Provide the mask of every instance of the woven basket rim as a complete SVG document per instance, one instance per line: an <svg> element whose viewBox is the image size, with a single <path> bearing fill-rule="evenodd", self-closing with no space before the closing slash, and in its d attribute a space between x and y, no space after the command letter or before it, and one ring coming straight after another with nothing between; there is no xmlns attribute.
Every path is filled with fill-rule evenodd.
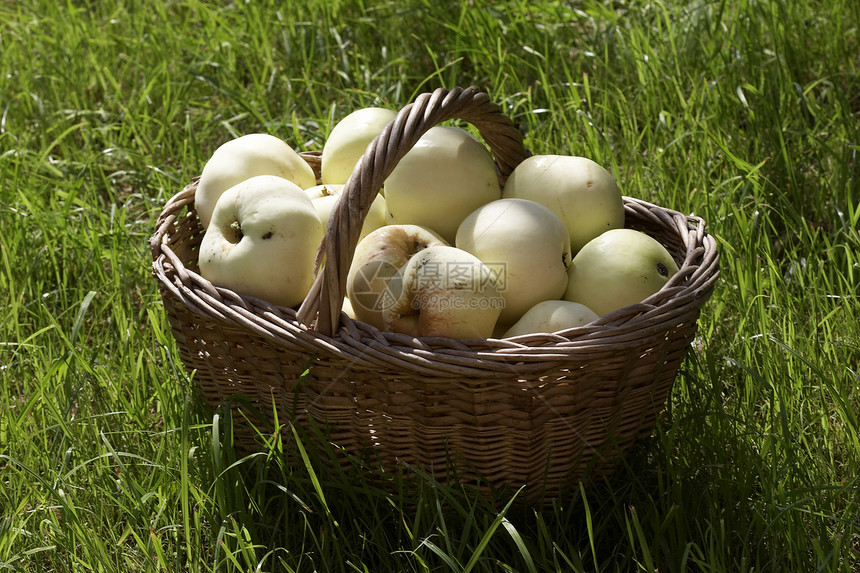
<svg viewBox="0 0 860 573"><path fill-rule="evenodd" d="M663 289L640 303L614 311L587 325L553 333L534 333L505 339L495 338L462 340L434 337L417 338L381 330L342 314L340 329L332 336L310 329L297 320L295 309L282 307L214 285L198 273L184 265L171 247L171 230L182 216L193 216L193 196L197 182L193 181L167 202L151 239L153 272L166 295L178 299L201 315L240 325L256 333L275 340L301 341L311 353L320 351L359 356L365 359L374 354L386 357L381 362L406 360L410 368L425 367L437 373L439 362L480 363L481 369L499 367L507 373L512 363L534 364L594 355L599 348L611 348L615 351L626 342L636 343L650 330L662 331L672 320L685 320L688 312L698 310L710 296L719 274L719 257L713 237L705 232L705 222L700 217L682 214L639 199L625 196L623 200L627 211L653 218L665 225L686 226L687 254L679 266L679 271ZM464 371L448 365L461 375Z"/></svg>

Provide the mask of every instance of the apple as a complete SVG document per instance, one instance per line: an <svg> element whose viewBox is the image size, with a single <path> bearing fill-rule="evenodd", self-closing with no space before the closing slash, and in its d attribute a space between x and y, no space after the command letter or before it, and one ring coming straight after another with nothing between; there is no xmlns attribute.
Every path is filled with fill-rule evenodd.
<svg viewBox="0 0 860 573"><path fill-rule="evenodd" d="M584 305L575 302L563 300L546 300L537 303L524 313L521 318L506 330L501 337L506 338L533 333L551 333L566 329L585 325L600 317L595 312Z"/></svg>
<svg viewBox="0 0 860 573"><path fill-rule="evenodd" d="M570 234L571 251L575 254L591 239L608 230L624 227L625 216L622 194L616 180L608 171L592 160L584 157L561 155L533 155L518 164L507 180L503 189L502 198L514 197L534 200L548 207L562 219Z"/></svg>
<svg viewBox="0 0 860 573"><path fill-rule="evenodd" d="M466 216L478 207L501 197L501 190L494 160L488 148L466 130L450 126L435 126L430 128L400 160L384 182L385 196L388 210L387 219L388 224L415 224L433 229L447 241L453 243L459 225Z"/></svg>
<svg viewBox="0 0 860 573"><path fill-rule="evenodd" d="M322 183L345 184L355 168L357 162L362 157L371 141L382 132L385 126L396 117L397 112L388 109L377 107L368 107L354 111L343 118L336 124L329 134L324 144L320 160L321 176Z"/></svg>
<svg viewBox="0 0 860 573"><path fill-rule="evenodd" d="M342 307L342 311L349 317L354 320L358 320L353 308L352 304L348 297L344 297Z"/></svg>
<svg viewBox="0 0 860 573"><path fill-rule="evenodd" d="M402 269L402 289L400 299L393 305L382 310L385 330L418 337L437 336L459 339L486 338L491 336L504 302L496 285L496 278L491 269L472 254L452 246L434 245L415 253Z"/></svg>
<svg viewBox="0 0 860 573"><path fill-rule="evenodd" d="M316 185L316 177L312 168L295 150L282 140L275 136L263 133L251 133L225 142L214 151L202 170L195 193L195 207L201 223L204 229L208 227L217 201L223 192L244 180L257 175L274 175L287 179L303 189Z"/></svg>
<svg viewBox="0 0 860 573"><path fill-rule="evenodd" d="M563 299L582 303L601 316L623 307L640 302L660 290L679 269L668 250L658 241L645 233L631 229L613 229L603 233L585 245L575 256L568 271L568 285Z"/></svg>
<svg viewBox="0 0 860 573"><path fill-rule="evenodd" d="M295 307L305 299L313 281L315 254L325 232L315 208L304 190L284 178L270 175L262 175L249 178L225 191L216 203L211 222L202 239L198 257L200 274L215 285L231 289L241 294L258 297L284 307Z"/></svg>
<svg viewBox="0 0 860 573"><path fill-rule="evenodd" d="M340 184L321 184L304 190L311 199L317 211L323 226L327 226L331 212L341 195L344 185ZM374 230L386 225L386 206L384 196L376 195L364 220L359 240L365 237Z"/></svg>
<svg viewBox="0 0 860 573"><path fill-rule="evenodd" d="M500 277L498 286L505 303L499 319L502 323L513 323L535 304L543 300L560 299L567 287L567 268L571 255L569 235L561 219L548 208L534 201L516 198L497 199L480 207L463 219L456 234L455 246L473 254L494 270Z"/></svg>
<svg viewBox="0 0 860 573"><path fill-rule="evenodd" d="M357 319L384 330L383 311L399 300L402 289L402 269L416 253L431 246L448 244L445 240L432 230L415 225L386 225L371 232L357 244L348 274L346 295L350 300Z"/></svg>

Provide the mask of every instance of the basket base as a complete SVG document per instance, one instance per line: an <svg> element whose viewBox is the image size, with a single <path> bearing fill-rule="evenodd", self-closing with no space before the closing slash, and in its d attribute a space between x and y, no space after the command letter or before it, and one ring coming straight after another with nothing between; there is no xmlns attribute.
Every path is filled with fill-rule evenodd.
<svg viewBox="0 0 860 573"><path fill-rule="evenodd" d="M635 444L650 436L650 432L639 435L631 434L616 442L609 438L605 428L612 425L612 420L596 410L588 430L580 439L565 441L543 435L532 439L545 462L541 467L529 470L512 458L506 444L511 438L511 429L506 427L488 428L480 432L484 439L476 440L471 427L470 449L480 442L479 450L464 449L452 436L458 434L457 427L446 431L419 429L401 423L402 443L388 442L384 449L372 441L359 447L352 432L333 432L331 425L306 415L296 416L272 409L265 411L246 394L237 394L226 400L208 400L208 406L231 416L232 442L237 453L244 455L270 450L277 431L282 442L277 446L288 467L307 472L305 454L318 475L361 474L361 479L390 493L419 488L422 483L465 490L502 504L516 494L518 502L533 508L546 508L575 494L581 485L611 476L618 464ZM551 420L543 425L541 433L569 433L569 424L564 420ZM423 435L422 450L430 449L435 455L419 457L411 441L416 432ZM656 421L654 415L639 421L640 426L651 428ZM563 444L550 449L544 444ZM641 411L657 411L644 407Z"/></svg>

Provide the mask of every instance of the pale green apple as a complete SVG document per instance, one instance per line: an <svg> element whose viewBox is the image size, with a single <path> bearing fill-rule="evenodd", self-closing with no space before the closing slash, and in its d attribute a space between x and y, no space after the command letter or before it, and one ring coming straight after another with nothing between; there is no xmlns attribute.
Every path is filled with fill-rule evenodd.
<svg viewBox="0 0 860 573"><path fill-rule="evenodd" d="M354 310L351 302L348 297L344 297L342 307L342 311L349 317L354 320L358 320Z"/></svg>
<svg viewBox="0 0 860 573"><path fill-rule="evenodd" d="M570 234L571 249L574 254L591 239L608 230L624 227L625 216L622 194L615 178L604 168L592 160L584 157L561 155L533 155L518 164L505 183L502 197L515 197L534 200L548 207L562 219Z"/></svg>
<svg viewBox="0 0 860 573"><path fill-rule="evenodd" d="M575 256L568 271L568 285L563 299L582 303L601 316L623 307L640 302L659 291L679 269L668 250L658 241L645 233L631 229L615 229L603 233L585 245Z"/></svg>
<svg viewBox="0 0 860 573"><path fill-rule="evenodd" d="M316 208L324 227L328 225L329 218L342 193L344 185L340 184L320 184L305 190ZM386 225L386 206L384 196L376 195L363 222L359 240L364 239L370 232Z"/></svg>
<svg viewBox="0 0 860 573"><path fill-rule="evenodd" d="M438 336L459 339L489 338L504 304L496 284L496 277L488 267L472 254L452 246L434 245L422 250L412 256L402 270L402 291L398 302L382 311L385 330L419 337Z"/></svg>
<svg viewBox="0 0 860 573"><path fill-rule="evenodd" d="M548 208L536 202L524 199L509 198L495 200L476 209L463 220L456 234L455 246L475 255L499 275L498 286L506 304L499 317L502 323L513 323L538 301L561 298L567 286L567 267L571 256L569 235L561 219Z"/></svg>
<svg viewBox="0 0 860 573"><path fill-rule="evenodd" d="M216 202L223 192L244 180L257 175L273 175L287 179L303 189L316 185L316 177L312 168L295 150L282 140L275 136L263 133L251 133L225 142L214 151L202 170L195 193L195 207L201 223L204 229L208 227Z"/></svg>
<svg viewBox="0 0 860 573"><path fill-rule="evenodd" d="M571 328L585 325L599 318L597 314L586 306L579 303L563 300L546 300L537 303L524 313L521 318L506 330L502 336L504 338L534 333L552 333Z"/></svg>
<svg viewBox="0 0 860 573"><path fill-rule="evenodd" d="M434 126L427 131L396 165L384 184L389 224L413 224L430 228L438 233L450 243L454 241L458 226L467 215L477 208L491 201L501 198L501 190L493 158L486 146L464 129L448 126Z"/></svg>
<svg viewBox="0 0 860 573"><path fill-rule="evenodd" d="M313 281L315 254L323 236L323 226L311 201L305 192L295 184L279 176L263 175L249 178L225 191L216 203L211 222L202 239L198 257L200 274L215 285L227 288L244 295L254 296L285 307L295 307L305 299Z"/></svg>
<svg viewBox="0 0 860 573"><path fill-rule="evenodd" d="M366 107L352 112L340 120L333 128L329 134L323 146L321 157L321 179L323 183L340 184L345 184L354 170L357 162L363 155L370 142L381 133L386 125L396 117L397 113L389 109L378 107Z"/></svg>

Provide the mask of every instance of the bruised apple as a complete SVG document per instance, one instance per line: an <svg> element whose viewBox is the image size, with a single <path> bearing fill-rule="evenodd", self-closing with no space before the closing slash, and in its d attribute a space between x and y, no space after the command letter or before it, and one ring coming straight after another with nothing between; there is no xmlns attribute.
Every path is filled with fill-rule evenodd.
<svg viewBox="0 0 860 573"><path fill-rule="evenodd" d="M402 269L415 254L431 246L448 244L445 240L432 230L416 225L386 225L371 232L357 244L347 278L347 296L351 302L354 314L358 319L382 330L386 329L383 312L398 301L403 290Z"/></svg>
<svg viewBox="0 0 860 573"><path fill-rule="evenodd" d="M472 254L452 246L434 245L421 250L413 255L402 269L402 285L401 294L397 302L383 310L383 321L385 330L421 337L435 336L459 339L487 338L491 336L503 305L496 283L496 277L489 267Z"/></svg>

